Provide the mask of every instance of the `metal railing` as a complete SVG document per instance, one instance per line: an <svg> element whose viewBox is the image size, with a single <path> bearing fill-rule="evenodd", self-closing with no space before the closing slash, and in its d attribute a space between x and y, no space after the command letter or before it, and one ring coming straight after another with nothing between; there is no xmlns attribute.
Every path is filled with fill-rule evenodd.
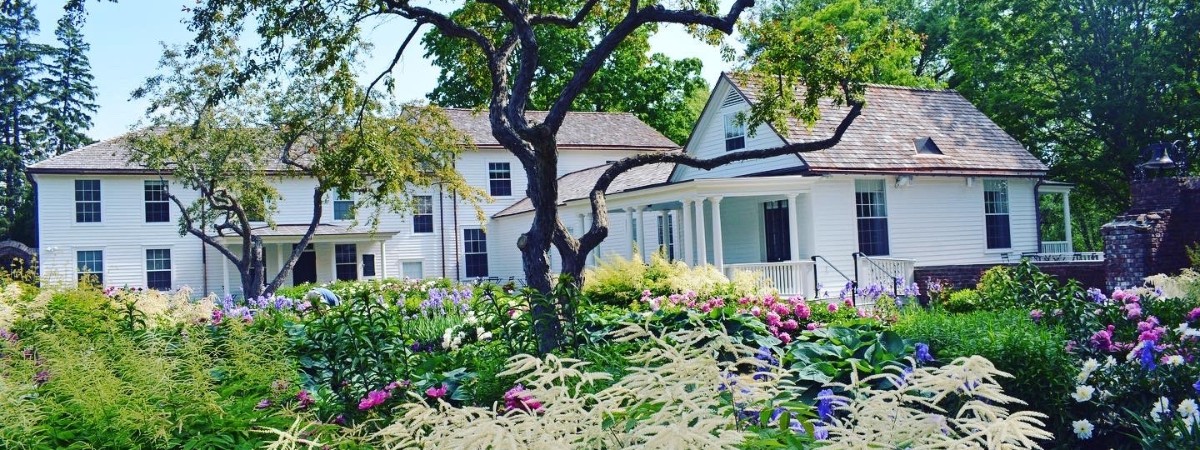
<svg viewBox="0 0 1200 450"><path fill-rule="evenodd" d="M814 255L810 258L813 263L813 278L814 298L820 298L819 288L820 284L818 276L819 272L816 265L818 260L824 261L827 266L843 277L846 281L850 283L851 287L850 291L851 295L851 303L856 305L857 288L858 284L857 279L852 279L834 265L827 259L819 255Z"/></svg>
<svg viewBox="0 0 1200 450"><path fill-rule="evenodd" d="M883 284L882 281L890 281L893 287L893 296L898 298L902 283L912 279L915 266L915 260L908 259L879 257L873 258L861 252L856 252L852 254L855 266L855 278L861 285L863 272L867 275L868 285L875 283Z"/></svg>

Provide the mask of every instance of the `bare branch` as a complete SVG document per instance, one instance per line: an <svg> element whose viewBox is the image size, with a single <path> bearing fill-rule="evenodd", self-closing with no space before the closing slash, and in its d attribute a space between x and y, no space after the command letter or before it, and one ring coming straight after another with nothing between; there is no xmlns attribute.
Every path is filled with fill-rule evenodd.
<svg viewBox="0 0 1200 450"><path fill-rule="evenodd" d="M179 209L187 232L197 237L206 244L214 248L224 256L230 260L236 265L241 264L241 259L236 256L227 248L216 240L216 238L209 235L195 226L195 221L188 212L180 200L175 195L168 193L168 197Z"/></svg>
<svg viewBox="0 0 1200 450"><path fill-rule="evenodd" d="M358 123L361 123L364 114L374 88L382 79L393 71L398 64L407 47L417 34L419 30L425 23L422 19L418 19L410 32L406 37L396 52L393 59L387 68L383 71L369 84L364 93L364 98L360 105L357 117Z"/></svg>
<svg viewBox="0 0 1200 450"><path fill-rule="evenodd" d="M755 0L736 0L724 17L704 13L698 10L669 10L658 4L639 9L632 5L630 12L615 26L600 41L584 58L579 68L551 107L544 122L551 134L556 133L574 101L583 91L608 58L624 40L641 26L652 23L669 23L704 26L727 34L732 34L734 25L745 10L755 4Z"/></svg>
<svg viewBox="0 0 1200 450"><path fill-rule="evenodd" d="M530 20L531 25L541 25L546 24L555 25L568 28L577 28L591 11L598 2L598 0L588 0L580 9L573 18L555 15L539 15L533 16Z"/></svg>
<svg viewBox="0 0 1200 450"><path fill-rule="evenodd" d="M446 35L470 40L480 48L488 59L495 53L495 49L487 37L475 30L466 27L459 24L446 15L432 10L428 8L411 5L408 0L380 0L394 13L402 17L417 21L422 21L433 25Z"/></svg>
<svg viewBox="0 0 1200 450"><path fill-rule="evenodd" d="M824 150L835 146L842 138L855 119L861 114L863 102L851 101L851 108L830 137L821 140L795 143L772 148L732 152L713 158L699 159L682 152L664 153L644 153L619 160L607 169L597 180L590 194L593 224L589 231L580 238L578 243L572 243L569 236L563 239L564 244L573 244L581 254L596 248L607 235L606 191L617 176L633 168L656 163L673 163L701 169L708 170L733 162Z"/></svg>

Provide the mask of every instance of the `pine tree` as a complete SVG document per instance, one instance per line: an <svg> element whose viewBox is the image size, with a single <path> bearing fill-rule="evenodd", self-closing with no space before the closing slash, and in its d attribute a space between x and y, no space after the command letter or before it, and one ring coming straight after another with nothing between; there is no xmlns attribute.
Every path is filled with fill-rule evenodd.
<svg viewBox="0 0 1200 450"><path fill-rule="evenodd" d="M58 155L94 142L83 133L92 125L92 115L96 112L95 95L87 52L89 46L83 39L81 29L85 19L83 9L68 10L58 22L55 34L60 46L49 50L49 60L45 68L47 77L42 81L45 96L43 126L46 141L43 156Z"/></svg>
<svg viewBox="0 0 1200 450"><path fill-rule="evenodd" d="M31 37L38 33L39 27L32 3L24 0L12 0L6 9L0 12L0 100L0 183L4 184L0 189L0 232L11 236L13 223L16 218L25 185L25 165L36 158L38 145L37 129L40 120L38 103L40 84L36 78L41 71L40 64L46 47L32 42Z"/></svg>

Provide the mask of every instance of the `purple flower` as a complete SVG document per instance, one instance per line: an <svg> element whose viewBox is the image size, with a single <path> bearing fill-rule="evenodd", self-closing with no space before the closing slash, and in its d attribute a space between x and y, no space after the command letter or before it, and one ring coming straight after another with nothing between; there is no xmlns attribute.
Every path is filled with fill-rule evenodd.
<svg viewBox="0 0 1200 450"><path fill-rule="evenodd" d="M510 411L515 410L520 410L529 412L541 410L542 404L530 394L526 393L522 385L518 384L506 392L503 397L505 401L506 410Z"/></svg>
<svg viewBox="0 0 1200 450"><path fill-rule="evenodd" d="M383 390L372 390L367 395L367 396L360 400L358 407L359 410L368 410L385 402L392 395L388 392Z"/></svg>
<svg viewBox="0 0 1200 450"><path fill-rule="evenodd" d="M1199 394L1200 394L1200 380L1198 380L1193 386L1194 390Z"/></svg>
<svg viewBox="0 0 1200 450"><path fill-rule="evenodd" d="M1043 318L1044 314L1040 309L1035 309L1031 311L1029 315L1031 320L1035 322L1039 321Z"/></svg>
<svg viewBox="0 0 1200 450"><path fill-rule="evenodd" d="M935 361L931 353L930 353L928 344L924 343L918 343L915 345L914 358L919 364Z"/></svg>
<svg viewBox="0 0 1200 450"><path fill-rule="evenodd" d="M340 425L345 425L346 423L346 419L344 415L340 414L334 418L332 422L335 424Z"/></svg>
<svg viewBox="0 0 1200 450"><path fill-rule="evenodd" d="M315 400L307 390L300 390L297 394L298 405L300 409L306 409L315 403Z"/></svg>
<svg viewBox="0 0 1200 450"><path fill-rule="evenodd" d="M222 322L224 314L221 309L214 309L212 313L212 322L214 325L218 325Z"/></svg>
<svg viewBox="0 0 1200 450"><path fill-rule="evenodd" d="M1091 288L1087 290L1087 295L1089 299L1096 303L1101 303L1106 302L1107 298L1101 290L1097 288Z"/></svg>
<svg viewBox="0 0 1200 450"><path fill-rule="evenodd" d="M271 402L270 399L262 399L261 401L257 403L255 409L260 410L269 408L271 406Z"/></svg>
<svg viewBox="0 0 1200 450"><path fill-rule="evenodd" d="M1154 351L1155 352L1155 340L1143 340L1138 350L1138 354L1139 360L1144 369L1148 371L1156 368Z"/></svg>
<svg viewBox="0 0 1200 450"><path fill-rule="evenodd" d="M49 381L50 377L50 372L47 370L41 370L35 374L34 380L33 380L35 384L39 386L43 385Z"/></svg>
<svg viewBox="0 0 1200 450"><path fill-rule="evenodd" d="M1197 307L1190 311L1187 316L1187 320L1190 322L1197 321L1195 320L1200 319L1200 307Z"/></svg>
<svg viewBox="0 0 1200 450"><path fill-rule="evenodd" d="M827 427L822 425L814 426L814 438L818 441L823 441L828 439L829 433Z"/></svg>
<svg viewBox="0 0 1200 450"><path fill-rule="evenodd" d="M426 390L426 395L431 398L441 398L445 396L448 392L448 386L444 383L439 387L431 387Z"/></svg>
<svg viewBox="0 0 1200 450"><path fill-rule="evenodd" d="M824 389L819 392L817 396L818 402L818 415L821 421L826 421L831 418L834 411L834 395L832 389Z"/></svg>

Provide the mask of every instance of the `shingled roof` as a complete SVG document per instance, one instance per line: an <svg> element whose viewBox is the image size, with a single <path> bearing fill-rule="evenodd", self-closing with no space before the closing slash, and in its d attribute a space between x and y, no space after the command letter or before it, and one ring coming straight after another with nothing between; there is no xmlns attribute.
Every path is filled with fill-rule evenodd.
<svg viewBox="0 0 1200 450"><path fill-rule="evenodd" d="M605 192L611 194L658 185L666 184L672 171L674 164L670 163L656 163L633 168L617 176ZM596 181L612 164L606 164L569 173L558 178L558 203L562 204L568 201L583 199L588 197ZM528 197L523 199L492 216L501 217L528 212L534 209Z"/></svg>
<svg viewBox="0 0 1200 450"><path fill-rule="evenodd" d="M866 90L866 105L838 144L832 148L798 155L807 166L792 171L822 172L972 174L1043 176L1047 169L1045 165L956 91L876 85L867 85ZM795 143L818 140L830 136L849 110L849 106L835 106L829 99L820 102L821 118L810 128L801 120L789 119L787 130L776 130L788 143ZM723 78L727 80L752 104L760 97L765 85L757 78L739 74L723 74ZM918 154L914 141L930 137L943 154Z"/></svg>
<svg viewBox="0 0 1200 450"><path fill-rule="evenodd" d="M163 172L148 169L130 161L130 149L127 145L128 134L91 144L39 162L28 167L27 172L34 173L107 174L159 174ZM273 158L266 161L266 171L278 173L290 171L292 169L277 159ZM302 161L306 161L306 154L295 153L293 158Z"/></svg>
<svg viewBox="0 0 1200 450"><path fill-rule="evenodd" d="M565 149L625 149L670 150L680 147L631 113L617 112L568 112L557 135L557 147ZM490 122L486 111L478 111L467 109L448 108L444 110L454 127L471 137L476 146L483 148L500 148L500 144L493 138ZM543 121L546 115L545 111L527 111L526 118L532 121Z"/></svg>

